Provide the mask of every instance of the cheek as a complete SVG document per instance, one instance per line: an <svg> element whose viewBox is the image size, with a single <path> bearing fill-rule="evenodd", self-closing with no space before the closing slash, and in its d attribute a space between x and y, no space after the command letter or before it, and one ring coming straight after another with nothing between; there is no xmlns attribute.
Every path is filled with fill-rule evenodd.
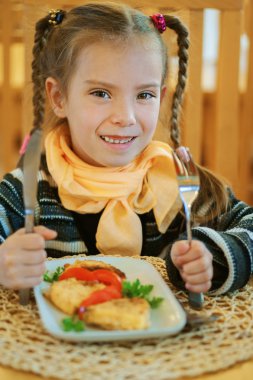
<svg viewBox="0 0 253 380"><path fill-rule="evenodd" d="M157 125L159 114L159 109L155 108L157 109L152 108L150 111L144 111L143 116L143 121L144 127L147 132L149 131L151 132L155 130Z"/></svg>

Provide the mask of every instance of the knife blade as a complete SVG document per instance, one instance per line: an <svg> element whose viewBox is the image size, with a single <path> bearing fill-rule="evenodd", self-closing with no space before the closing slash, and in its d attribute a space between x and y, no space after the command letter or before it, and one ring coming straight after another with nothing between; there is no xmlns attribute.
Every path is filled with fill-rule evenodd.
<svg viewBox="0 0 253 380"><path fill-rule="evenodd" d="M42 128L37 128L31 136L24 154L23 165L23 195L25 210L25 233L32 233L34 228L34 212L36 203L38 182L37 179L37 173L39 169L40 161L41 150L42 140ZM29 303L30 293L30 289L21 289L19 292L19 301L21 305L26 305Z"/></svg>

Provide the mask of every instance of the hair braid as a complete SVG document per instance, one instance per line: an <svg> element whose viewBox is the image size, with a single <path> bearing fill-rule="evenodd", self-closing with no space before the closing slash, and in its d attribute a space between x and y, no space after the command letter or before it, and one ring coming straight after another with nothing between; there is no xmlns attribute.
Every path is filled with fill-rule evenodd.
<svg viewBox="0 0 253 380"><path fill-rule="evenodd" d="M179 65L178 74L178 80L175 92L173 96L172 103L172 113L170 121L170 136L173 143L176 148L180 145L180 133L179 120L184 91L185 89L187 77L188 53L189 44L188 33L187 29L181 22L178 18L168 15L164 15L167 27L173 30L177 33L178 53L179 60L178 65Z"/></svg>
<svg viewBox="0 0 253 380"><path fill-rule="evenodd" d="M47 16L37 22L36 24L33 51L32 71L33 93L33 130L42 126L44 120L45 106L45 97L44 78L42 74L41 65L41 58L43 53L44 47L46 44L47 38L50 28L48 21L48 16Z"/></svg>

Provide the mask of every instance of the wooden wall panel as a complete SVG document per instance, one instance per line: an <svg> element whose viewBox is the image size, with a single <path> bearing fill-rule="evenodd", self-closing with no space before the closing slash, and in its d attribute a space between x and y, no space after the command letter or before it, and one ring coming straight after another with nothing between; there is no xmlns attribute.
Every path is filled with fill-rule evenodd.
<svg viewBox="0 0 253 380"><path fill-rule="evenodd" d="M185 105L184 116L183 141L189 146L194 157L197 162L201 162L202 150L202 123L203 95L201 79L202 79L202 66L203 62L202 58L203 50L203 10L193 10L190 15L189 29L192 37L190 37L191 43L189 53L189 72L187 92L187 101Z"/></svg>
<svg viewBox="0 0 253 380"><path fill-rule="evenodd" d="M18 155L17 152L16 137L19 129L20 131L20 126L16 122L17 111L20 118L20 108L21 110L20 101L18 108L16 103L18 95L16 90L11 87L10 68L10 54L12 42L17 40L13 37L14 24L14 20L12 16L12 3L7 0L2 0L0 10L1 40L3 51L3 60L2 64L3 76L3 82L1 87L0 122L0 167L0 174L7 169L8 170L12 168L16 165Z"/></svg>
<svg viewBox="0 0 253 380"><path fill-rule="evenodd" d="M229 11L225 12L221 12L221 19L219 55L218 68L218 78L216 100L216 122L214 126L215 145L214 164L214 170L230 180L236 191L239 191L238 183L239 167L238 165L239 159L239 72L240 42L241 24L241 13L237 11Z"/></svg>
<svg viewBox="0 0 253 380"><path fill-rule="evenodd" d="M239 140L240 144L239 157L239 174L240 196L249 203L253 205L253 0L248 0L247 5L247 13L245 29L249 40L248 63L248 68L247 87L245 93L243 94L242 111L239 123Z"/></svg>
<svg viewBox="0 0 253 380"><path fill-rule="evenodd" d="M201 10L209 8L224 10L231 10L242 9L243 5L243 0L192 0L156 0L154 3L154 0L126 0L121 2L123 2L130 5L134 7L154 7L162 9L177 9L175 10L184 9L189 9L194 10L198 9ZM63 6L61 5L65 2L61 0L52 0L51 3L51 8L58 7ZM38 0L25 0L26 4L37 5L37 6L41 4ZM79 4L85 3L85 1L71 0L67 2L74 6ZM94 0L92 0L88 2L97 2ZM98 0L96 1L102 1Z"/></svg>

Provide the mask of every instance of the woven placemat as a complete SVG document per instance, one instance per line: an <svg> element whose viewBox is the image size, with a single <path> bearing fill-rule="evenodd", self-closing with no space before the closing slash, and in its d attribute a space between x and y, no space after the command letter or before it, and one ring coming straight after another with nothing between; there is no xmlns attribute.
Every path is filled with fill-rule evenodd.
<svg viewBox="0 0 253 380"><path fill-rule="evenodd" d="M90 343L72 343L57 339L49 335L43 328L34 299L27 307L19 306L17 292L0 288L0 363L20 370L30 371L45 377L53 377L59 379L78 380L85 379L102 380L107 379L166 380L193 376L226 368L236 363L253 357L253 291L252 286L248 285L242 290L227 296L213 297L205 297L205 310L201 312L209 315L213 313L220 315L218 321L199 327L184 329L180 334L160 339L144 340L136 342ZM168 280L163 259L144 257L147 261L154 265L175 293L178 299L187 307L187 299L183 292L175 290Z"/></svg>

